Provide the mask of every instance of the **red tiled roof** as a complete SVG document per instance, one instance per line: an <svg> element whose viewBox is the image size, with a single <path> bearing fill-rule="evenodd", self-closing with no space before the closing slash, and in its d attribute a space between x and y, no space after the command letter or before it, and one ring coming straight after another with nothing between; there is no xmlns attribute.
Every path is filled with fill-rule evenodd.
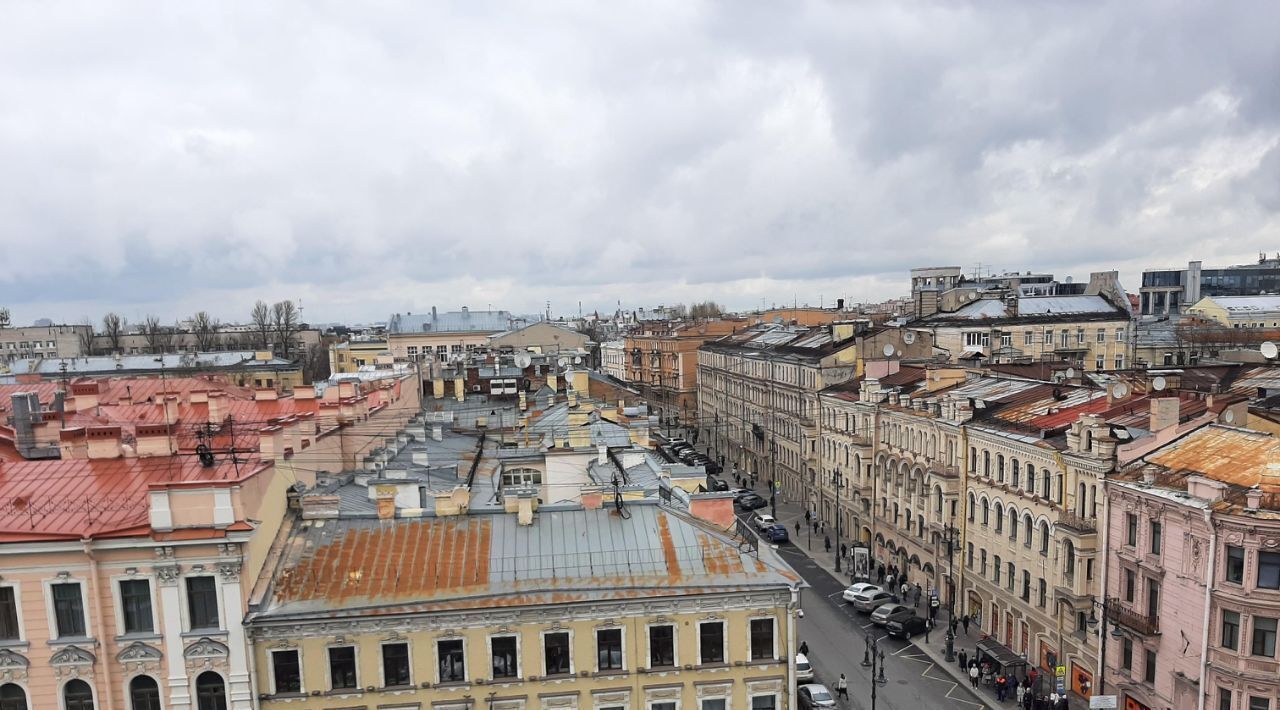
<svg viewBox="0 0 1280 710"><path fill-rule="evenodd" d="M222 482L244 481L269 468L270 464L253 461L234 464L222 457L214 467L202 467L195 456L180 455L171 457L21 461L0 463L0 542L118 536L123 533L146 534L149 530L149 488L173 483Z"/></svg>

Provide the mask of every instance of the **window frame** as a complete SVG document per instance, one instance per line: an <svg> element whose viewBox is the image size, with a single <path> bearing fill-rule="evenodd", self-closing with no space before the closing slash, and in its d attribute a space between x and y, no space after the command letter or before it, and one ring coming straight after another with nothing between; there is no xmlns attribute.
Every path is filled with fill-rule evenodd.
<svg viewBox="0 0 1280 710"><path fill-rule="evenodd" d="M56 578L44 581L47 605L49 628L52 632L51 641L60 642L70 639L90 639L89 631L92 627L90 616L90 611L87 601L86 580L79 577L69 576L64 578ZM63 635L58 623L57 602L54 595L54 588L63 585L77 584L80 592L81 630L81 635Z"/></svg>
<svg viewBox="0 0 1280 710"><path fill-rule="evenodd" d="M182 611L185 623L185 629L190 632L211 631L223 631L221 590L216 577L210 574L198 574L182 577L181 592L183 599ZM191 585L194 580L209 580L212 584L215 611L218 617L216 626L196 626L193 611L192 602Z"/></svg>
<svg viewBox="0 0 1280 710"><path fill-rule="evenodd" d="M1247 575L1247 550L1242 546L1234 546L1229 544L1225 546L1225 561L1223 575L1223 581L1227 583L1244 586ZM1238 550L1239 552L1239 579L1233 579L1231 575L1232 569L1232 552Z"/></svg>
<svg viewBox="0 0 1280 710"><path fill-rule="evenodd" d="M725 620L701 620L697 622L697 636L696 641L698 666L718 666L727 664L728 655L727 648L728 643L727 624ZM719 652L720 660L705 661L703 627L712 625L718 625L720 629L721 640Z"/></svg>
<svg viewBox="0 0 1280 710"><path fill-rule="evenodd" d="M1256 573L1254 583L1254 587L1260 589L1268 589L1273 590L1280 589L1280 552L1274 552L1262 550L1256 551L1257 557ZM1263 580L1264 560L1264 556L1272 561L1267 567L1271 570L1267 581L1274 580L1274 584L1269 583L1265 584Z"/></svg>
<svg viewBox="0 0 1280 710"><path fill-rule="evenodd" d="M1239 652L1241 636L1241 614L1236 611L1228 609L1222 609L1219 618L1219 644L1221 647L1235 652ZM1228 615L1234 615L1234 620L1228 622ZM1228 629L1232 630L1228 641Z"/></svg>
<svg viewBox="0 0 1280 710"><path fill-rule="evenodd" d="M469 682L468 676L469 664L467 656L467 641L465 637L459 636L446 636L435 639L435 653L436 681L437 685L445 685L467 683ZM456 643L460 645L458 653L461 663L460 679L445 679L443 672L443 665L442 660L446 657L441 654L441 646L445 643Z"/></svg>
<svg viewBox="0 0 1280 710"><path fill-rule="evenodd" d="M747 624L748 638L748 653L750 661L771 661L776 662L778 658L778 626L775 617L769 616L750 617ZM767 656L756 656L755 624L762 621L769 622L769 632L770 650Z"/></svg>
<svg viewBox="0 0 1280 710"><path fill-rule="evenodd" d="M1264 617L1253 615L1250 620L1251 631L1250 642L1250 654L1248 655L1269 658L1275 658L1277 634L1280 630L1280 620L1274 617ZM1270 630L1270 654L1257 652L1259 639L1258 634L1259 633L1258 622L1263 620L1272 622L1272 627ZM1265 646L1266 637L1263 637L1264 645Z"/></svg>
<svg viewBox="0 0 1280 710"><path fill-rule="evenodd" d="M412 644L406 640L398 640L394 641L385 641L379 644L379 660L381 688L408 688L414 686L413 669L413 651ZM403 646L405 650L405 658L408 675L407 683L394 685L388 683L386 649L393 646Z"/></svg>
<svg viewBox="0 0 1280 710"><path fill-rule="evenodd" d="M626 631L624 626L611 626L597 627L594 631L595 669L598 674L614 674L626 672L627 667L626 644ZM601 632L618 632L619 665L615 668L611 665L607 667L601 667Z"/></svg>
<svg viewBox="0 0 1280 710"><path fill-rule="evenodd" d="M300 650L296 647L277 649L270 649L268 653L270 680L272 695L306 695L306 688ZM276 661L276 654L293 653L297 663L298 677L298 691L281 691L278 679Z"/></svg>
<svg viewBox="0 0 1280 710"><path fill-rule="evenodd" d="M573 675L575 671L573 650L574 646L574 638L572 629L560 628L542 630L540 636L542 659L542 670L545 677L565 677ZM548 670L547 640L550 635L565 635L567 641L566 652L569 666L567 670L554 673Z"/></svg>
<svg viewBox="0 0 1280 710"><path fill-rule="evenodd" d="M662 623L646 624L646 649L649 669L678 668L680 663L679 654L678 629L676 624L664 622ZM669 628L671 632L671 649L672 665L653 665L653 630L657 628Z"/></svg>
<svg viewBox="0 0 1280 710"><path fill-rule="evenodd" d="M489 661L487 667L490 674L489 679L493 682L511 682L523 678L521 637L520 633L498 633L487 635L486 640ZM513 639L515 643L514 652L515 668L513 674L499 676L494 666L494 641L501 639Z"/></svg>
<svg viewBox="0 0 1280 710"><path fill-rule="evenodd" d="M139 575L125 575L111 578L113 595L113 601L115 602L117 627L122 637L151 637L160 635L157 630L159 621L156 608L155 587L150 577ZM128 617L124 587L125 583L144 583L147 588L147 600L151 629L142 631L129 631L128 626Z"/></svg>
<svg viewBox="0 0 1280 710"><path fill-rule="evenodd" d="M325 665L327 686L331 692L336 693L355 692L361 690L359 665L360 661L358 645L345 643L326 646L326 661ZM334 668L334 652L351 649L352 675L352 685L341 687L335 685L333 672Z"/></svg>
<svg viewBox="0 0 1280 710"><path fill-rule="evenodd" d="M1 582L0 589L8 589L12 591L13 601L14 625L18 636L11 638L0 637L0 642L11 643L25 643L27 639L25 629L25 623L23 617L23 609L21 597L21 585L16 582Z"/></svg>

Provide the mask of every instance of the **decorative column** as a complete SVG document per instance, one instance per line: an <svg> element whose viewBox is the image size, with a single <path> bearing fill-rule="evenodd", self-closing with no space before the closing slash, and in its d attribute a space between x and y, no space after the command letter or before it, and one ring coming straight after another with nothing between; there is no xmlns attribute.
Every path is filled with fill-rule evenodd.
<svg viewBox="0 0 1280 710"><path fill-rule="evenodd" d="M169 700L167 706L170 710L188 710L191 706L190 683L186 670L182 632L181 609L181 601L178 587L180 568L177 564L162 564L153 568L160 590L164 647L164 658L167 669L167 683L169 690Z"/></svg>
<svg viewBox="0 0 1280 710"><path fill-rule="evenodd" d="M248 645L243 623L245 611L241 586L241 577L242 563L238 560L218 562L218 567L222 589L223 615L228 633L229 661L229 710L254 710L252 685L248 665Z"/></svg>

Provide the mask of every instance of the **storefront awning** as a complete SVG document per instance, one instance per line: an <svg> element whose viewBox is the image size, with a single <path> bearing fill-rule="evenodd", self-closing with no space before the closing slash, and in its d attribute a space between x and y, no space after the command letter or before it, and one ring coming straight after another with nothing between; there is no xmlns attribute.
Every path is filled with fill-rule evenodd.
<svg viewBox="0 0 1280 710"><path fill-rule="evenodd" d="M977 643L977 649L988 656L1004 670L1010 670L1014 668L1028 665L1024 658L993 638L981 638Z"/></svg>

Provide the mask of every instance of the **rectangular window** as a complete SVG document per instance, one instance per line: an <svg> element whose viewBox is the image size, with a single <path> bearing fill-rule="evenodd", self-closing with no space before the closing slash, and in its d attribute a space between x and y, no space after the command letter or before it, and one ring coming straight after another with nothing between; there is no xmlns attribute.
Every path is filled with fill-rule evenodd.
<svg viewBox="0 0 1280 710"><path fill-rule="evenodd" d="M1115 342L1123 342L1125 339L1125 328L1117 328L1115 331Z"/></svg>
<svg viewBox="0 0 1280 710"><path fill-rule="evenodd" d="M1008 348L1012 346L1012 334L1007 332L1001 334L1001 347Z"/></svg>
<svg viewBox="0 0 1280 710"><path fill-rule="evenodd" d="M1095 370L1105 370L1105 359L1103 355L1100 354L1095 357Z"/></svg>
<svg viewBox="0 0 1280 710"><path fill-rule="evenodd" d="M984 575L987 573L987 549L980 550L980 573Z"/></svg>
<svg viewBox="0 0 1280 710"><path fill-rule="evenodd" d="M675 627L670 625L649 627L649 634L650 667L671 667L675 665Z"/></svg>
<svg viewBox="0 0 1280 710"><path fill-rule="evenodd" d="M1219 690L1219 710L1233 710L1232 705L1232 693L1231 689L1221 688Z"/></svg>
<svg viewBox="0 0 1280 710"><path fill-rule="evenodd" d="M598 663L597 668L601 671L623 669L622 641L622 629L600 629L596 633Z"/></svg>
<svg viewBox="0 0 1280 710"><path fill-rule="evenodd" d="M1148 580L1147 615L1152 618L1159 616L1159 607L1160 587L1159 583L1153 580Z"/></svg>
<svg viewBox="0 0 1280 710"><path fill-rule="evenodd" d="M1245 553L1243 547L1227 546L1226 575L1226 581L1238 584L1243 584L1244 579Z"/></svg>
<svg viewBox="0 0 1280 710"><path fill-rule="evenodd" d="M1122 639L1122 649L1121 668L1128 671L1132 671L1133 665L1133 644L1130 638L1126 637Z"/></svg>
<svg viewBox="0 0 1280 710"><path fill-rule="evenodd" d="M214 577L203 576L201 577L191 577L186 580L190 626L191 630L206 629L219 629L219 623L218 602Z"/></svg>
<svg viewBox="0 0 1280 710"><path fill-rule="evenodd" d="M1038 606L1041 608L1045 608L1047 603L1047 583L1045 579L1041 578L1038 581L1039 584L1038 589Z"/></svg>
<svg viewBox="0 0 1280 710"><path fill-rule="evenodd" d="M515 678L519 676L518 665L517 636L491 636L490 641L492 673L492 678Z"/></svg>
<svg viewBox="0 0 1280 710"><path fill-rule="evenodd" d="M437 647L439 678L439 682L443 683L454 682L462 682L466 680L466 674L463 641L459 639L443 640L437 642Z"/></svg>
<svg viewBox="0 0 1280 710"><path fill-rule="evenodd" d="M1156 658L1156 651L1149 649L1145 649L1144 678L1145 682L1154 684L1156 680L1157 665Z"/></svg>
<svg viewBox="0 0 1280 710"><path fill-rule="evenodd" d="M1221 644L1224 648L1232 650L1238 650L1239 637L1240 613L1223 609L1222 617Z"/></svg>
<svg viewBox="0 0 1280 710"><path fill-rule="evenodd" d="M753 696L751 699L751 710L776 710L777 704L776 695L764 695L762 696Z"/></svg>
<svg viewBox="0 0 1280 710"><path fill-rule="evenodd" d="M1033 344L1034 335L1032 331L1029 330L1024 332L1024 346L1029 346Z"/></svg>
<svg viewBox="0 0 1280 710"><path fill-rule="evenodd" d="M58 637L85 637L85 622L80 583L60 583L52 585L52 592Z"/></svg>
<svg viewBox="0 0 1280 710"><path fill-rule="evenodd" d="M274 681L274 694L302 693L299 653L295 648L289 650L275 651L271 652L272 670Z"/></svg>
<svg viewBox="0 0 1280 710"><path fill-rule="evenodd" d="M20 627L18 621L18 612L14 587L0 587L0 640L20 640Z"/></svg>
<svg viewBox="0 0 1280 710"><path fill-rule="evenodd" d="M1256 696L1250 696L1249 701L1248 710L1270 710L1271 704L1271 700L1267 698Z"/></svg>
<svg viewBox="0 0 1280 710"><path fill-rule="evenodd" d="M1153 519L1150 523L1150 532L1151 538L1150 545L1151 553L1158 555L1161 553L1162 537L1162 522Z"/></svg>
<svg viewBox="0 0 1280 710"><path fill-rule="evenodd" d="M547 676L568 674L571 672L570 660L571 656L570 638L568 632L553 632L544 634L543 639L544 661L544 672Z"/></svg>
<svg viewBox="0 0 1280 710"><path fill-rule="evenodd" d="M700 663L705 664L724 663L724 622L703 622L699 626Z"/></svg>
<svg viewBox="0 0 1280 710"><path fill-rule="evenodd" d="M1098 328L1096 331L1096 343L1105 343L1106 339L1105 328Z"/></svg>
<svg viewBox="0 0 1280 710"><path fill-rule="evenodd" d="M1046 348L1050 348L1053 346L1054 338L1054 331L1051 329L1046 329L1044 337L1044 344Z"/></svg>
<svg viewBox="0 0 1280 710"><path fill-rule="evenodd" d="M1076 340L1077 344L1084 344L1086 341L1085 331L1082 329L1077 329L1076 336Z"/></svg>
<svg viewBox="0 0 1280 710"><path fill-rule="evenodd" d="M1133 513L1126 513L1126 544L1131 547L1136 547L1137 543L1138 519L1137 515Z"/></svg>
<svg viewBox="0 0 1280 710"><path fill-rule="evenodd" d="M727 710L727 700L724 698L706 698L701 700L701 710Z"/></svg>
<svg viewBox="0 0 1280 710"><path fill-rule="evenodd" d="M154 630L153 623L149 581L143 580L122 580L119 585L121 601L124 633L149 633Z"/></svg>
<svg viewBox="0 0 1280 710"><path fill-rule="evenodd" d="M997 585L1001 582L1002 562L1000 556L996 555L993 562L993 580Z"/></svg>
<svg viewBox="0 0 1280 710"><path fill-rule="evenodd" d="M1116 355L1114 362L1114 368L1118 370L1123 369L1124 365L1124 355Z"/></svg>
<svg viewBox="0 0 1280 710"><path fill-rule="evenodd" d="M393 687L408 686L412 684L410 670L409 650L407 643L392 643L382 645L383 687Z"/></svg>
<svg viewBox="0 0 1280 710"><path fill-rule="evenodd" d="M1280 553L1270 552L1259 552L1259 560L1257 586L1261 588L1280 589Z"/></svg>
<svg viewBox="0 0 1280 710"><path fill-rule="evenodd" d="M1007 590L1012 591L1016 582L1015 566L1013 562L1007 562Z"/></svg>
<svg viewBox="0 0 1280 710"><path fill-rule="evenodd" d="M750 632L751 660L774 660L774 625L772 619L751 619L750 624Z"/></svg>
<svg viewBox="0 0 1280 710"><path fill-rule="evenodd" d="M356 665L355 658L355 648L350 646L328 648L331 689L335 690L346 689L353 689L357 687Z"/></svg>
<svg viewBox="0 0 1280 710"><path fill-rule="evenodd" d="M1273 618L1255 617L1253 619L1253 632L1251 654L1257 656L1274 657L1277 628L1277 620Z"/></svg>

